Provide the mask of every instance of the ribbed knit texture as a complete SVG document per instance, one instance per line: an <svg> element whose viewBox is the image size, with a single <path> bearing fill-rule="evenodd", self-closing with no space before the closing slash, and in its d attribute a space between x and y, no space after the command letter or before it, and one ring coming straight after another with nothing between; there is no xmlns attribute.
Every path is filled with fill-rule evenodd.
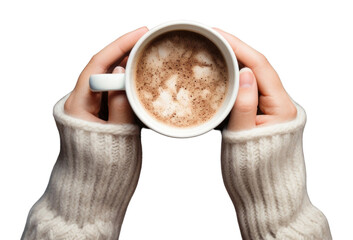
<svg viewBox="0 0 353 240"><path fill-rule="evenodd" d="M302 144L302 137L306 119L306 113L296 102L297 116L294 120L284 123L254 128L254 129L235 132L224 130L222 144L222 173L226 188L234 204L243 239L250 240L268 239L319 240L325 240L332 239L328 223L324 215L310 203L306 188L306 177Z"/></svg>
<svg viewBox="0 0 353 240"><path fill-rule="evenodd" d="M101 239L108 240L112 239L117 240L119 236L121 226L129 202L137 185L141 167L141 155L140 128L134 125L128 124L121 125L94 123L71 117L64 112L64 104L68 96L68 94L54 106L54 115L60 135L61 149L56 163L53 169L49 183L45 192L29 213L22 239L29 240L73 239L78 240Z"/></svg>

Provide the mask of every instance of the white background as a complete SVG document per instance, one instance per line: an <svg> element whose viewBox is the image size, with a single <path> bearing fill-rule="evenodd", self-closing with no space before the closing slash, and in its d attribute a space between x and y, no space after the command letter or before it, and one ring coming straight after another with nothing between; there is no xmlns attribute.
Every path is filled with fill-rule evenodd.
<svg viewBox="0 0 353 240"><path fill-rule="evenodd" d="M153 27L167 20L188 19L219 27L235 35L265 55L279 74L287 91L293 99L304 107L308 116L304 136L304 151L307 173L307 187L311 200L328 218L334 239L347 239L351 237L353 205L352 185L353 181L352 134L352 69L353 41L352 30L353 16L349 1L240 1L192 1L188 0L168 1L53 1L1 1L0 6L0 83L0 107L1 111L0 138L0 217L1 239L20 239L29 210L44 192L59 151L59 137L52 114L53 105L63 96L72 90L79 74L93 55L116 38L127 32L142 26ZM223 185L220 167L221 132L212 131L200 137L182 140L167 138L149 130L143 130L143 165L139 184L129 206L122 229L120 239L126 240L147 239L220 239L224 240L241 239L233 206Z"/></svg>

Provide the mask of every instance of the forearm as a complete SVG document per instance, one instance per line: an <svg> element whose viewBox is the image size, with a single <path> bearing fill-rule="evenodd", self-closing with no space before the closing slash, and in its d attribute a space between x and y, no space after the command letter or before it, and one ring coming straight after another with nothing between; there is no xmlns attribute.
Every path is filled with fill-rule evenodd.
<svg viewBox="0 0 353 240"><path fill-rule="evenodd" d="M235 206L243 239L332 239L326 217L311 204L306 190L305 169L302 145L302 135L306 118L304 110L297 105L298 114L296 119L290 122L239 132L230 132L226 130L223 133L222 156L222 170L225 186Z"/></svg>
<svg viewBox="0 0 353 240"><path fill-rule="evenodd" d="M113 125L92 123L70 117L63 112L63 99L54 107L54 114L60 135L61 149L56 163L53 169L47 189L41 198L31 209L22 239L118 239L121 226L128 204L136 187L141 167L141 153L140 130L136 125Z"/></svg>

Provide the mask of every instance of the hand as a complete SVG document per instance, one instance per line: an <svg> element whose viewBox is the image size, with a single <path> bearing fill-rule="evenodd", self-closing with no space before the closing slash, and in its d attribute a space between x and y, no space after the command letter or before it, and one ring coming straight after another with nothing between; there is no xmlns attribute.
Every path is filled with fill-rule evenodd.
<svg viewBox="0 0 353 240"><path fill-rule="evenodd" d="M265 125L289 121L295 118L297 113L296 108L283 86L276 72L264 56L234 36L219 29L215 28L230 44L240 64L246 66L240 70L239 83L239 92L234 106L231 112L227 129L233 131L245 130ZM259 110L262 114L257 115Z"/></svg>
<svg viewBox="0 0 353 240"><path fill-rule="evenodd" d="M113 123L117 124L130 123L134 123L134 115L126 97L125 92L119 91L114 91L108 92L107 100L102 93L92 92L89 87L89 79L90 75L95 74L106 73L114 67L113 73L125 72L124 67L126 64L129 52L141 36L142 37L148 30L145 26L136 30L126 34L114 41L92 57L90 61L79 76L77 83L74 89L71 93L64 106L65 112L70 115L89 121L104 123ZM103 107L107 105L108 111L107 122L99 117L100 112L105 108Z"/></svg>

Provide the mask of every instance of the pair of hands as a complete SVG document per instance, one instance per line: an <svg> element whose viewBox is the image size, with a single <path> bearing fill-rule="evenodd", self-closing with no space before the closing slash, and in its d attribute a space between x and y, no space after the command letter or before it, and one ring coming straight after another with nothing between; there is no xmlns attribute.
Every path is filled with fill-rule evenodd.
<svg viewBox="0 0 353 240"><path fill-rule="evenodd" d="M234 36L217 28L213 28L217 31L228 41L238 59L239 63L245 67L240 70L238 96L229 118L227 129L231 131L238 131L250 129L260 126L289 121L295 118L297 113L296 108L283 86L279 77L264 55L258 52ZM93 56L78 78L77 84L64 105L65 112L70 115L89 121L104 123L122 124L135 122L135 117L126 97L125 92L119 91L114 91L108 92L107 98L101 93L92 92L89 87L89 75L94 74L105 73L109 72L116 73L122 73L126 64L129 52L141 36L142 37L148 30L145 26L124 35L107 46ZM108 114L106 122L98 116L102 110L102 106L107 106L108 110ZM258 108L262 114L258 114Z"/></svg>

